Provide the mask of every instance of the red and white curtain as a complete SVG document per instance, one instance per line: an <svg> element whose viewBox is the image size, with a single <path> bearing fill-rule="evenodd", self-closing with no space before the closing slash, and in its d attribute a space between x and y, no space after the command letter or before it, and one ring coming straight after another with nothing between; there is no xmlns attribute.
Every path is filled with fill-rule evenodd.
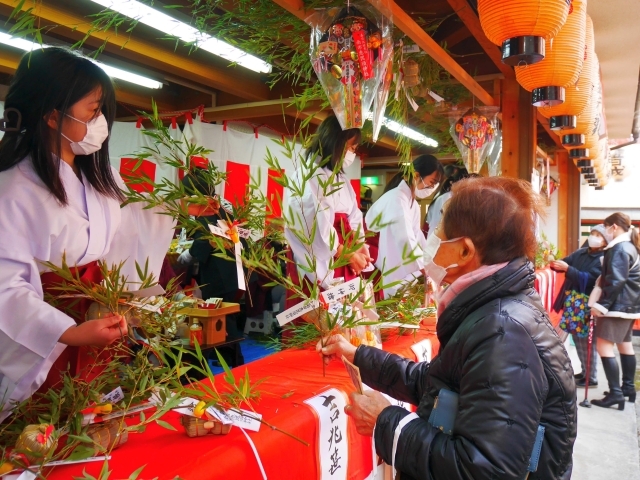
<svg viewBox="0 0 640 480"><path fill-rule="evenodd" d="M280 199L284 198L283 188L277 183L276 178L280 173L269 168L265 160L268 153L277 158L285 175L294 170L294 163L283 154L280 144L282 137L265 129L256 129L252 132L240 131L229 125L217 125L205 123L195 119L186 123L182 132L175 124L170 127L170 132L176 140L184 139L213 151L202 162L210 161L219 169L227 173L227 181L218 187L218 195L233 203L243 202L251 179L259 183L261 191L267 196L273 207L272 216L281 216ZM114 122L109 146L112 165L124 176L132 176L145 175L154 181L166 178L174 182L178 180L178 173L175 169L164 164L160 158L151 157L135 169L138 163L132 155L152 144L152 138L142 133L144 127L138 127L136 123ZM359 198L360 187L361 166L359 162L355 162L346 172ZM145 185L135 185L134 188L144 192Z"/></svg>

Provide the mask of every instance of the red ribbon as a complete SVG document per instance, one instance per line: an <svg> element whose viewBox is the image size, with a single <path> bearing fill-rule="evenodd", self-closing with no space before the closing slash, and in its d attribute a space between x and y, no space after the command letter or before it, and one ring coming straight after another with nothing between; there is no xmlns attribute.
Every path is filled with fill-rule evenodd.
<svg viewBox="0 0 640 480"><path fill-rule="evenodd" d="M369 79L373 77L373 70L368 47L367 46L366 35L364 30L358 30L351 33L358 57L358 61L362 75L365 80Z"/></svg>

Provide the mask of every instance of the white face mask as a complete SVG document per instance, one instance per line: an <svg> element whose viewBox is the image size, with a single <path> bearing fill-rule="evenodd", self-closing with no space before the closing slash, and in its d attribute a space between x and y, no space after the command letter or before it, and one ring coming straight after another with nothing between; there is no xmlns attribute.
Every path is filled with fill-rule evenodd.
<svg viewBox="0 0 640 480"><path fill-rule="evenodd" d="M90 155L100 150L104 142L109 135L107 119L102 114L88 122L83 122L70 115L66 114L69 118L86 125L87 129L85 136L81 141L77 142L73 141L63 134L61 135L72 143L69 144L74 154L79 155Z"/></svg>
<svg viewBox="0 0 640 480"><path fill-rule="evenodd" d="M443 267L435 263L434 259L441 244L448 243L458 240L463 237L443 241L434 233L428 237L423 253L423 259L425 267L425 272L432 280L438 288L444 279L448 270L457 267L459 264L453 264L447 267Z"/></svg>
<svg viewBox="0 0 640 480"><path fill-rule="evenodd" d="M613 225L609 227L605 227L605 237L607 240L607 242L611 242L613 240L614 230L614 225Z"/></svg>
<svg viewBox="0 0 640 480"><path fill-rule="evenodd" d="M356 153L348 149L344 156L342 167L343 169L347 169L348 167L352 165L355 160L356 156Z"/></svg>
<svg viewBox="0 0 640 480"><path fill-rule="evenodd" d="M434 193L434 192L438 187L438 183L433 186L433 187L429 188L425 188L419 189L416 185L416 188L414 192L415 197L418 199L423 199L427 198ZM424 185L424 182L421 178L421 184Z"/></svg>
<svg viewBox="0 0 640 480"><path fill-rule="evenodd" d="M590 235L588 238L588 244L590 248L598 248L602 247L604 243L604 239L598 236L594 235Z"/></svg>

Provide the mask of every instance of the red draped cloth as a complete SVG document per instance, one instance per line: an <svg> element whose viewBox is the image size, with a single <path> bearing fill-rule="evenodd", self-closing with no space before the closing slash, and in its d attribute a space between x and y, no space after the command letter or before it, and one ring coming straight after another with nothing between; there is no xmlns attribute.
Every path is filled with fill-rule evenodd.
<svg viewBox="0 0 640 480"><path fill-rule="evenodd" d="M326 368L326 377L322 373L321 359L314 350L285 350L232 370L235 379L243 378L246 369L252 381L265 379L257 388L264 393L254 407L265 421L308 442L308 447L286 435L262 425L259 432L246 431L255 444L269 480L313 480L318 478L318 448L327 448L318 444L318 422L311 408L303 401L334 387L348 394L355 389L341 361L331 362ZM257 462L245 437L237 427L233 427L228 435L218 436L212 435L196 438L187 437L176 413L170 412L161 418L177 430L169 430L151 422L143 433L130 434L128 442L113 452L109 467L115 479L128 478L133 471L145 465L139 478L167 480L179 477L185 480L258 480L262 479ZM372 438L358 435L353 420L348 419L349 460L346 466L348 480L365 480L372 471ZM434 334L420 329L415 336L394 336L384 343L385 350L416 360L410 346L425 339L431 339L434 357L439 345ZM64 480L83 476L83 470L96 477L102 467L102 461L58 467L44 472L49 480ZM217 389L225 389L222 374L215 377Z"/></svg>
<svg viewBox="0 0 640 480"><path fill-rule="evenodd" d="M40 388L39 392L44 392L60 383L62 374L67 371L73 376L79 376L88 381L98 376L102 370L97 364L109 359L109 353L100 349L89 347L73 347L67 346L58 359L54 362L44 383ZM56 307L68 314L78 323L85 321L85 315L92 301L88 299L63 299ZM103 278L98 262L95 261L80 267L75 267L70 269L74 276L78 276L85 283L89 284L101 282ZM44 294L58 295L60 292L54 289L64 282L63 278L52 272L46 272L40 275Z"/></svg>

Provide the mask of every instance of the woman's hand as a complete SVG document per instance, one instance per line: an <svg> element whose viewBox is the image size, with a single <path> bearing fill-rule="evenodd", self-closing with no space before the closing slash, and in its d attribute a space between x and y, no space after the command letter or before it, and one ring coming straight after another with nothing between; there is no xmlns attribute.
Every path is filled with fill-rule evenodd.
<svg viewBox="0 0 640 480"><path fill-rule="evenodd" d="M350 343L346 338L338 334L323 338L317 345L316 351L324 356L323 360L325 364L329 364L330 361L334 359L340 360L343 355L349 362L353 363L357 348Z"/></svg>
<svg viewBox="0 0 640 480"><path fill-rule="evenodd" d="M369 436L373 436L373 429L380 414L383 410L392 404L382 394L376 391L367 391L362 395L354 392L350 395L351 403L345 407L345 413L349 416L353 418L358 433L362 435Z"/></svg>
<svg viewBox="0 0 640 480"><path fill-rule="evenodd" d="M94 320L88 320L77 326L71 327L64 332L58 342L71 346L91 346L104 347L109 345L123 336L127 331L127 324L125 318L120 315L113 315Z"/></svg>
<svg viewBox="0 0 640 480"><path fill-rule="evenodd" d="M561 260L555 260L550 263L551 268L554 270L562 272L566 272L568 269L569 265L565 262Z"/></svg>
<svg viewBox="0 0 640 480"><path fill-rule="evenodd" d="M604 314L595 308L591 308L590 313L592 317L600 317Z"/></svg>

